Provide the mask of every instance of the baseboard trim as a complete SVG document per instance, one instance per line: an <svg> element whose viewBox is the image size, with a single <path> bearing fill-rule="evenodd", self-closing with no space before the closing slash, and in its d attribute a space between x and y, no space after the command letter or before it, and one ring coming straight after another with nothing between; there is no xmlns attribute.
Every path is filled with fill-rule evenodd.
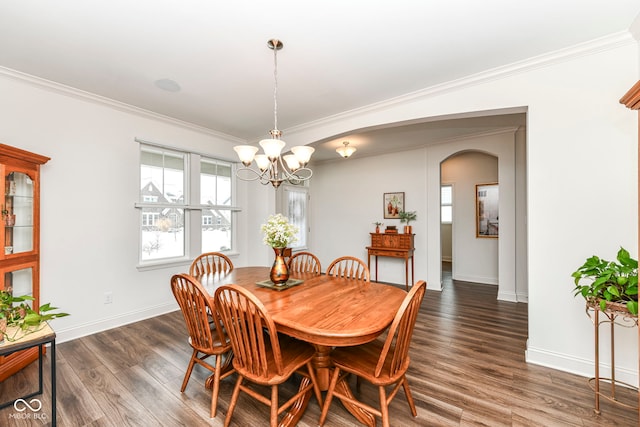
<svg viewBox="0 0 640 427"><path fill-rule="evenodd" d="M97 322L87 323L64 329L56 329L54 324L54 329L56 332L56 343L61 343L125 325L143 320L178 310L177 304L173 303L169 304L164 304L148 308L144 310L131 312L110 318L104 319Z"/></svg>
<svg viewBox="0 0 640 427"><path fill-rule="evenodd" d="M581 359L566 355L533 348L528 348L525 352L525 361L529 363L563 371L585 377L585 387L587 379L594 377L594 360ZM638 372L633 370L616 365L616 370L615 374L616 380L624 382L631 385L638 384ZM611 368L610 364L601 362L600 367L600 374L601 378L611 378Z"/></svg>

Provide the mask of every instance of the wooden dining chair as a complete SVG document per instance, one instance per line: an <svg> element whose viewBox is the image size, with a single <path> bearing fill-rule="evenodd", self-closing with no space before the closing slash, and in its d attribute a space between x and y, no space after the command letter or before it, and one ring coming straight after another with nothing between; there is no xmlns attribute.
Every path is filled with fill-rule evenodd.
<svg viewBox="0 0 640 427"><path fill-rule="evenodd" d="M363 261L358 258L350 256L343 256L332 261L327 270L326 274L330 276L350 278L363 281L370 282L370 274L368 266Z"/></svg>
<svg viewBox="0 0 640 427"><path fill-rule="evenodd" d="M293 255L289 260L288 266L290 273L311 273L319 275L321 274L321 265L320 261L317 256L309 252L298 252Z"/></svg>
<svg viewBox="0 0 640 427"><path fill-rule="evenodd" d="M389 329L385 339L380 338L362 345L350 347L337 347L332 351L331 356L332 361L335 366L320 418L319 425L323 425L334 396L366 410L382 418L383 427L389 427L389 404L402 386L412 414L416 418L417 413L408 382L405 375L410 363L409 348L416 320L426 289L426 281L419 281L413 286L401 305ZM380 403L380 410L346 395L337 389L336 385L349 374L353 374L369 382L378 387ZM391 393L387 394L385 386L394 385Z"/></svg>
<svg viewBox="0 0 640 427"><path fill-rule="evenodd" d="M231 260L225 255L219 252L210 252L208 253L204 253L198 256L190 265L189 274L196 277L204 275L217 273L222 274L226 274L232 271L234 266Z"/></svg>
<svg viewBox="0 0 640 427"><path fill-rule="evenodd" d="M238 376L232 395L224 425L229 425L241 391L270 407L270 427L278 426L278 416L295 402L297 398L313 389L321 407L322 399L311 362L316 349L311 345L277 333L274 322L261 301L245 288L235 285L226 285L217 289L215 295L215 304L230 339L234 355L233 364ZM278 386L288 380L296 371L303 376L299 391L284 404L279 405ZM251 386L243 384L245 380L253 383L271 388L270 398L261 394ZM301 370L304 365L307 370Z"/></svg>
<svg viewBox="0 0 640 427"><path fill-rule="evenodd" d="M171 288L183 315L189 335L189 343L193 350L182 384L181 393L185 390L193 369L196 363L213 372L212 394L210 415L212 419L216 414L220 380L232 374L234 371L231 365L231 345L218 316L209 316L209 313L215 313L215 307L210 299L209 295L200 283L194 277L184 274L176 274L171 279ZM215 356L215 367L204 360L211 356ZM225 355L224 366L221 361Z"/></svg>

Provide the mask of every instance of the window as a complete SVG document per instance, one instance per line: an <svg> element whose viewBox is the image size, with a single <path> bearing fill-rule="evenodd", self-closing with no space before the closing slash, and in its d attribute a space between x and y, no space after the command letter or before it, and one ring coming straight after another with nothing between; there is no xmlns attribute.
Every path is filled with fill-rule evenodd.
<svg viewBox="0 0 640 427"><path fill-rule="evenodd" d="M229 163L203 157L200 161L200 203L212 208L209 212L203 214L201 238L202 243L201 252L226 251L231 249L231 239L232 217L231 213L232 187L231 173L232 165ZM209 223L205 223L204 219L207 215Z"/></svg>
<svg viewBox="0 0 640 427"><path fill-rule="evenodd" d="M140 202L135 205L141 212L141 230L140 263L156 263L162 260L192 258L203 252L214 251L228 251L232 249L233 224L233 212L239 209L233 207L232 164L195 153L190 153L141 142L140 169ZM192 177L199 177L194 183Z"/></svg>
<svg viewBox="0 0 640 427"><path fill-rule="evenodd" d="M178 152L144 146L141 152L140 183L140 199L146 203L141 212L141 261L148 261L153 259L179 257L184 256L185 252L184 223L184 213L185 173L187 162L187 154Z"/></svg>
<svg viewBox="0 0 640 427"><path fill-rule="evenodd" d="M143 227L146 226L154 226L156 225L159 218L159 213L149 212L143 212L142 217L142 223Z"/></svg>
<svg viewBox="0 0 640 427"><path fill-rule="evenodd" d="M308 201L309 199L307 186L301 185L290 185L282 184L281 189L282 193L278 194L280 201L281 211L283 215L287 217L290 223L297 226L300 230L297 236L297 241L290 245L292 249L302 249L307 247L308 243L308 233L309 229L308 212Z"/></svg>
<svg viewBox="0 0 640 427"><path fill-rule="evenodd" d="M452 185L441 185L441 223L446 224L452 224L452 211L453 207L452 194Z"/></svg>

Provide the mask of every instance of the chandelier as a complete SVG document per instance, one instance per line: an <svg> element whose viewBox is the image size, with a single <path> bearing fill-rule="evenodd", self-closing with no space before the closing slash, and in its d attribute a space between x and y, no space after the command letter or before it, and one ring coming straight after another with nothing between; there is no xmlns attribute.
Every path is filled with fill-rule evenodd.
<svg viewBox="0 0 640 427"><path fill-rule="evenodd" d="M285 181L294 184L298 184L311 178L312 170L306 167L315 148L306 146L291 147L291 154L281 155L282 150L286 144L281 138L282 132L278 130L277 119L277 51L283 48L283 43L276 39L272 39L267 42L269 48L274 51L274 127L269 133L271 137L258 142L265 154L256 154L259 149L255 146L245 145L235 146L234 148L243 166L237 170L236 175L240 180L251 181L257 180L264 185L270 184L276 189ZM258 170L251 168L252 161L255 160Z"/></svg>
<svg viewBox="0 0 640 427"><path fill-rule="evenodd" d="M349 142L344 140L343 144L344 146L336 149L336 152L345 159L351 156L356 150L356 148L352 146L349 146Z"/></svg>

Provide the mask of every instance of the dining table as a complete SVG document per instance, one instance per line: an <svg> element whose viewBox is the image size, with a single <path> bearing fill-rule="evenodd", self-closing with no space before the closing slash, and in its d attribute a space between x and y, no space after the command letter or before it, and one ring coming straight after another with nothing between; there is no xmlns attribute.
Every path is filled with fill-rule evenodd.
<svg viewBox="0 0 640 427"><path fill-rule="evenodd" d="M292 273L288 283L295 282L295 286L276 287L268 280L270 267L238 267L226 274L210 274L196 277L213 299L216 289L223 285L234 284L246 288L260 300L273 320L279 332L313 344L316 350L312 363L315 369L321 390L328 390L331 366L331 348L336 347L360 345L374 340L389 327L407 293L401 288L386 284L320 274L304 273ZM295 425L302 416L311 396L310 392L293 405L279 425ZM343 400L344 407L365 425L375 426L375 417L370 413ZM352 396L348 384L342 383L340 387L347 395ZM310 380L303 378L301 387Z"/></svg>

